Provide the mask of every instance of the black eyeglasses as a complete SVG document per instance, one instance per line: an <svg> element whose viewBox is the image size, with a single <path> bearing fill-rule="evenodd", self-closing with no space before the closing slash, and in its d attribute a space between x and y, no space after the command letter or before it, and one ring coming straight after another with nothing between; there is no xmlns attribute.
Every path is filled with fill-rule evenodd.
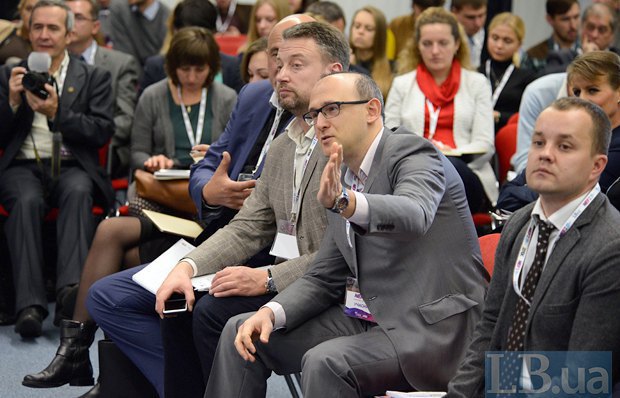
<svg viewBox="0 0 620 398"><path fill-rule="evenodd" d="M347 101L339 101L326 104L319 109L311 110L303 115L303 119L309 126L313 126L315 124L318 116L321 112L326 119L334 118L340 114L340 107L343 105L349 105L364 104L368 103L370 99L367 100Z"/></svg>

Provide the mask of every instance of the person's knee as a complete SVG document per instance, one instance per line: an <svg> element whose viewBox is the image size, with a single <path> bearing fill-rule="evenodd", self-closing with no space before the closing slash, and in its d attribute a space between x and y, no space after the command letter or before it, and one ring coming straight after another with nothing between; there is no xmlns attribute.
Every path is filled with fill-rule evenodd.
<svg viewBox="0 0 620 398"><path fill-rule="evenodd" d="M9 212L23 211L32 214L43 213L45 206L45 201L43 197L39 192L31 191L26 191L17 198L16 198L14 202L10 204Z"/></svg>
<svg viewBox="0 0 620 398"><path fill-rule="evenodd" d="M331 373L340 374L346 372L346 361L337 349L331 349L325 346L325 344L319 344L306 352L302 358L302 373L306 373L315 375L325 373L328 369Z"/></svg>

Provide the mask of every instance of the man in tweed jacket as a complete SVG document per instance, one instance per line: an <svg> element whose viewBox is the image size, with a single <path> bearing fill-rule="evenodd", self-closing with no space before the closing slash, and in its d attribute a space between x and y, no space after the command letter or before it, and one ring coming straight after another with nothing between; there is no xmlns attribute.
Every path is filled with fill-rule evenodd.
<svg viewBox="0 0 620 398"><path fill-rule="evenodd" d="M95 319L124 352L126 345L145 345L145 335L149 336L148 349L136 354L130 348L128 355L151 381L160 389L161 375L152 374L164 356L165 364L165 396L202 396L205 383L221 330L230 316L257 309L302 275L313 259L323 235L326 224L325 210L316 200L320 177L326 160L314 141L314 132L301 117L307 110L310 91L321 76L348 67L348 45L341 33L325 25L310 23L297 34L316 36L317 44L310 49L300 49L303 57L298 68L284 65L283 70L294 70L296 73L279 73L276 78L276 88L280 105L296 116L283 133L271 143L262 173L253 191L233 220L179 262L158 291L156 309L161 315L164 301L174 292L184 293L192 312L163 322L163 343L152 338L159 333L159 322L153 321L147 331L136 331L133 337L125 329L118 328L98 316L113 307L118 311L120 295L110 299L103 286L94 285L89 298L89 310ZM269 271L251 268L245 265L248 258L271 245L276 236L279 221L291 220L295 187L299 188L299 210L296 217L296 240L299 256L286 261L280 257ZM122 302L123 311L134 317L155 317L153 295L132 290L132 303ZM195 298L190 279L194 275L208 274L217 272L208 295ZM271 34L281 34L287 27L299 24L299 18L283 20ZM144 298L135 297L136 293Z"/></svg>

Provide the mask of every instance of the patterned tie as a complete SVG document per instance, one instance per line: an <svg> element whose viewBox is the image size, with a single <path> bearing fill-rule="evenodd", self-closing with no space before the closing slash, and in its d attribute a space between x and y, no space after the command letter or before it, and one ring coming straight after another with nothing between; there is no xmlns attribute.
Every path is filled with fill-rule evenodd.
<svg viewBox="0 0 620 398"><path fill-rule="evenodd" d="M508 353L504 362L506 365L502 373L502 387L507 387L515 385L521 373L521 361L518 360L517 352L523 350L524 344L525 328L530 309L530 305L522 298L518 296L518 302L513 317L511 326L509 330L507 345L507 351L512 351L514 354ZM540 220L538 216L534 214L534 219L538 226L538 237L535 256L531 267L526 276L522 291L522 295L531 303L537 285L545 263L549 240L550 235L555 228L552 224Z"/></svg>

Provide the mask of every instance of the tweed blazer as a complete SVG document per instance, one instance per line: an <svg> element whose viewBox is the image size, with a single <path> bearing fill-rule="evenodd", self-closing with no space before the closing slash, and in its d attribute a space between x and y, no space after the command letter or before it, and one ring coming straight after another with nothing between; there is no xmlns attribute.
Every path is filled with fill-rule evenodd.
<svg viewBox="0 0 620 398"><path fill-rule="evenodd" d="M558 240L549 256L535 291L527 322L524 343L524 351L612 351L612 373L615 384L620 378L620 318L613 313L620 305L620 215L603 194L598 194L565 235ZM455 378L450 383L448 397L484 397L484 367L485 351L501 351L506 349L509 328L518 298L512 287L512 276L517 256L531 217L534 202L514 213L504 228L497 248L495 266L481 321L477 325L473 340Z"/></svg>
<svg viewBox="0 0 620 398"><path fill-rule="evenodd" d="M269 149L261 175L252 194L246 199L241 209L229 224L218 231L187 256L196 262L199 275L216 272L227 266L240 264L273 243L277 230L277 221L291 218L294 171L293 167L296 144L285 132L274 140ZM302 276L313 259L323 236L326 225L326 211L316 199L321 175L327 159L318 146L313 152L305 171L301 184L301 205L297 223L297 244L301 256L292 260L277 259L276 264L272 269L272 274L277 290L281 291L298 278Z"/></svg>
<svg viewBox="0 0 620 398"><path fill-rule="evenodd" d="M175 150L174 135L170 116L167 79L164 79L147 88L141 96L136 110L131 139L131 169L143 169L145 161L151 156L158 154L162 154L169 158L174 158ZM217 82L213 82L209 88L209 95L213 95L211 100L213 117L211 129L212 142L217 140L227 123L235 104L237 95L234 90Z"/></svg>
<svg viewBox="0 0 620 398"><path fill-rule="evenodd" d="M487 196L494 204L498 195L497 179L489 161L495 153L493 109L491 101L491 90L490 85L484 75L462 68L460 85L454 100L454 111L453 132L454 140L458 150L480 153L468 165L481 181ZM385 112L385 126L393 128L402 126L418 135L423 135L425 120L425 97L418 85L416 79L416 70L395 78L387 100Z"/></svg>

